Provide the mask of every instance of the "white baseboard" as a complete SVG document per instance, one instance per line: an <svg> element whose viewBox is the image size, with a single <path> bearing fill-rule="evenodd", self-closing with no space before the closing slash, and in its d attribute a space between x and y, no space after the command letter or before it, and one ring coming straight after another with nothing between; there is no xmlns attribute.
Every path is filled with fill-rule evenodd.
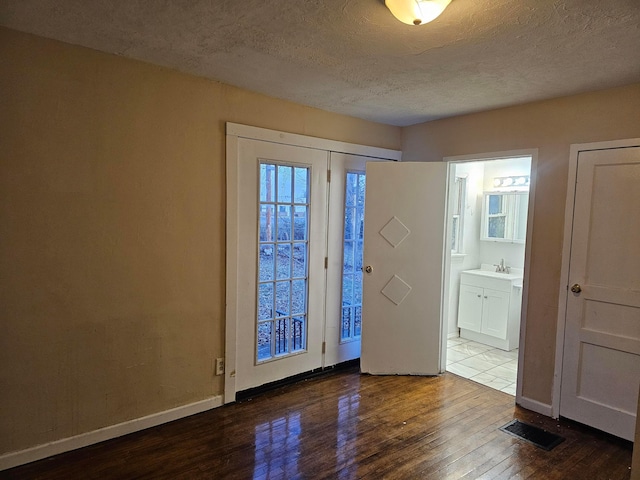
<svg viewBox="0 0 640 480"><path fill-rule="evenodd" d="M526 397L520 397L516 399L516 403L522 407L532 411L549 417L553 417L552 412L552 406Z"/></svg>
<svg viewBox="0 0 640 480"><path fill-rule="evenodd" d="M206 411L221 406L223 402L223 397L219 395L204 400L128 421L71 437L58 440L23 450L0 455L0 471L4 470L69 451L125 435Z"/></svg>

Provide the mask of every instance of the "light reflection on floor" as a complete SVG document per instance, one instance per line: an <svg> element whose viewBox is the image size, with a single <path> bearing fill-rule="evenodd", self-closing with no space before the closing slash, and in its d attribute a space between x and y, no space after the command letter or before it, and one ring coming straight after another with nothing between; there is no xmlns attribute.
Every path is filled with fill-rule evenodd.
<svg viewBox="0 0 640 480"><path fill-rule="evenodd" d="M254 479L275 478L293 478L299 476L298 461L300 454L300 438L301 432L300 413L294 413L256 426L255 431Z"/></svg>

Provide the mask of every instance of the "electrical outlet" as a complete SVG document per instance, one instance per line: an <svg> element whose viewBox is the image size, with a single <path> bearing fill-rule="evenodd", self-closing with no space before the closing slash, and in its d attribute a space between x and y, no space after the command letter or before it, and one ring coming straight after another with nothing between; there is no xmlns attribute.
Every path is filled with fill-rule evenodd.
<svg viewBox="0 0 640 480"><path fill-rule="evenodd" d="M224 373L224 358L216 358L215 363L215 374L218 375L223 375Z"/></svg>

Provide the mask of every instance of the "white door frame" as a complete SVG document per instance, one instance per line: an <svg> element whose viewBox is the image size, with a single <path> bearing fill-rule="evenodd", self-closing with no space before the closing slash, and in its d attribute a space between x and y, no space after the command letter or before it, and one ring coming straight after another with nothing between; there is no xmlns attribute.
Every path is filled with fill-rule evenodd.
<svg viewBox="0 0 640 480"><path fill-rule="evenodd" d="M235 402L236 390L235 377L236 373L237 337L237 303L242 300L238 297L238 258L241 253L238 248L239 226L238 189L238 163L239 159L238 138L244 138L316 149L325 151L352 154L401 161L401 151L361 145L284 132L227 122L226 127L226 297L225 320L225 358L224 403Z"/></svg>
<svg viewBox="0 0 640 480"><path fill-rule="evenodd" d="M547 406L535 400L523 397L522 393L525 350L525 335L526 329L528 297L532 239L537 171L538 149L515 150L456 156L444 157L443 161L448 162L450 168L452 163L489 161L517 157L531 156L531 166L526 238L525 243L525 248L521 316L519 339L518 365L515 403L533 411L549 416L551 412ZM443 357L442 364L445 365L444 358L446 354L446 335L443 334Z"/></svg>
<svg viewBox="0 0 640 480"><path fill-rule="evenodd" d="M567 290L569 283L569 272L575 195L576 189L575 185L578 165L578 157L580 152L640 146L640 138L617 140L591 143L573 144L570 147L569 166L563 238L562 260L559 287L558 314L557 321L555 362L554 371L554 379L552 389L552 402L551 415L554 419L560 416L560 388L562 380L562 364L564 348L564 338L566 321L567 301Z"/></svg>

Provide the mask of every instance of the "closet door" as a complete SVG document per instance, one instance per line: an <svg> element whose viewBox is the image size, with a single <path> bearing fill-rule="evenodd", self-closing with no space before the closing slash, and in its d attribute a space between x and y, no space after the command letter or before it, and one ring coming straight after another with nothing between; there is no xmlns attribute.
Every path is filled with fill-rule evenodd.
<svg viewBox="0 0 640 480"><path fill-rule="evenodd" d="M640 147L579 152L578 160L570 258L561 388L560 415L586 424L631 441L634 437L640 375L640 243L640 190L637 185L640 174Z"/></svg>

